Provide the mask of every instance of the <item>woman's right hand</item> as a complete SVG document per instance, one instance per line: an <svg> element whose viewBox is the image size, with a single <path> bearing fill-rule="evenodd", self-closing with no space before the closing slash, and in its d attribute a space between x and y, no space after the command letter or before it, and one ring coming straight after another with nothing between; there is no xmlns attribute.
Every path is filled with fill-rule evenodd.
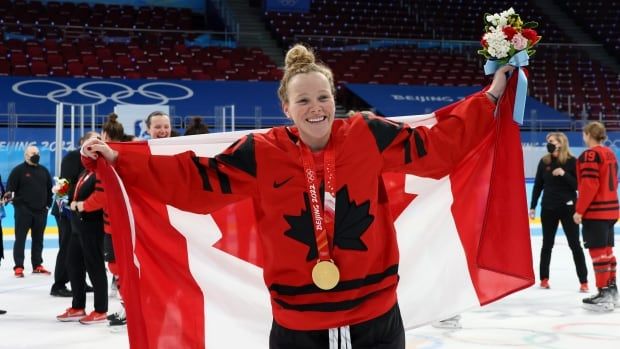
<svg viewBox="0 0 620 349"><path fill-rule="evenodd" d="M86 156L92 159L97 159L100 155L109 163L113 164L116 160L118 156L118 152L114 150L110 147L104 142L97 138L93 137L85 141L81 148L81 153Z"/></svg>
<svg viewBox="0 0 620 349"><path fill-rule="evenodd" d="M529 218L533 220L534 218L535 220L535 209L530 209L529 212Z"/></svg>

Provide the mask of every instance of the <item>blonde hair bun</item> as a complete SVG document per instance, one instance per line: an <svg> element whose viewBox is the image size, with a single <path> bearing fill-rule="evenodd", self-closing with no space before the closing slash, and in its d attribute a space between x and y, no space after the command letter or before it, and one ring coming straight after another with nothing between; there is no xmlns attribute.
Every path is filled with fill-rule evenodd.
<svg viewBox="0 0 620 349"><path fill-rule="evenodd" d="M285 60L285 66L287 70L297 67L301 66L310 65L315 63L315 55L311 50L304 46L300 44L296 44L287 52Z"/></svg>
<svg viewBox="0 0 620 349"><path fill-rule="evenodd" d="M292 77L298 74L316 72L321 74L326 77L329 83L332 94L335 94L335 89L333 75L330 69L322 63L317 63L314 52L309 48L301 44L295 44L287 53L285 59L285 65L284 74L280 82L280 85L278 89L278 95L281 102L288 102L288 94L287 92L288 84Z"/></svg>

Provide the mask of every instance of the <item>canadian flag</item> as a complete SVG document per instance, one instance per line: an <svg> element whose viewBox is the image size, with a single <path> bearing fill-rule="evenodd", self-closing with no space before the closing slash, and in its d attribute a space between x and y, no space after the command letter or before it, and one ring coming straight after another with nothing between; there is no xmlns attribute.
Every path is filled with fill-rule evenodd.
<svg viewBox="0 0 620 349"><path fill-rule="evenodd" d="M100 159L97 163L97 172L105 187L116 255L123 281L122 287L127 313L131 348L267 348L272 319L268 292L262 279L261 254L251 199L241 200L215 212L204 214L182 211L152 198L147 192L125 185L112 167ZM403 318L408 329L489 303L534 283L519 128L512 120L515 79L511 79L507 91L498 105L496 128L447 176L438 180L397 173L383 174L393 212L401 256L400 263L398 297ZM241 133L194 136L116 145L151 154L174 154L192 150L199 156L215 156L243 134ZM423 125L431 127L436 121L433 115L397 118L414 126Z"/></svg>

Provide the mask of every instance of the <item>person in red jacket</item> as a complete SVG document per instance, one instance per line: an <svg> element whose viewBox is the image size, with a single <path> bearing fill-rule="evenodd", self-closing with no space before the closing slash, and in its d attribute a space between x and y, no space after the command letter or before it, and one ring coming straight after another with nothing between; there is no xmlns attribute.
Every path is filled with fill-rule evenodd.
<svg viewBox="0 0 620 349"><path fill-rule="evenodd" d="M583 138L588 149L581 154L577 164L578 186L579 197L573 218L577 224L582 224L583 238L592 259L598 291L596 295L583 299L583 303L585 308L597 311L612 311L618 304L618 296L616 282L616 259L613 254L614 238L614 226L619 216L619 205L617 192L618 186L618 164L614 152L601 144L607 138L604 125L599 122L591 122L583 128Z"/></svg>
<svg viewBox="0 0 620 349"><path fill-rule="evenodd" d="M294 123L294 127L275 127L265 133L252 133L237 141L222 153L212 158L198 157L192 151L166 157L128 151L118 152L100 140L93 139L82 146L83 160L88 168L100 156L113 165L125 183L143 188L178 209L208 212L238 200L240 196L252 197L259 226L263 256L263 277L271 297L273 319L269 348L333 348L340 342L343 347L405 349L405 334L396 296L399 256L394 226L388 203L380 198L381 175L386 172L401 171L434 178L445 177L494 127L495 103L506 88L506 73L514 69L508 66L499 69L490 87L436 112L437 124L432 128L408 126L371 115L358 114L346 119L335 119L334 82L330 69L316 62L313 52L297 44L287 52L285 73L278 91L284 113ZM182 185L171 183L172 178L183 178Z"/></svg>

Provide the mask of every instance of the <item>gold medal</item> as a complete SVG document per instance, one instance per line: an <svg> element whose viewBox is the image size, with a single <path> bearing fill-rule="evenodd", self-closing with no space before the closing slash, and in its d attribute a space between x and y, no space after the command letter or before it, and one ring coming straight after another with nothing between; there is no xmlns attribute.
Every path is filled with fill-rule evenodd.
<svg viewBox="0 0 620 349"><path fill-rule="evenodd" d="M314 284L318 287L323 290L329 290L334 288L338 284L340 277L339 270L333 261L329 260L323 260L317 262L312 271L312 277Z"/></svg>

